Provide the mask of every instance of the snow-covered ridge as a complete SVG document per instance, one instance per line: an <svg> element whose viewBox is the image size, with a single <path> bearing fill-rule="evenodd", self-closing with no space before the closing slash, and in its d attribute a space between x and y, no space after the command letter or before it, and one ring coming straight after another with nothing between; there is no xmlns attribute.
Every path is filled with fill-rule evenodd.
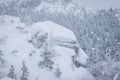
<svg viewBox="0 0 120 80"><path fill-rule="evenodd" d="M15 74L17 75L18 80L19 80L19 76L20 78L22 73L21 71L22 63L24 60L28 68L29 74L28 79L31 80L36 80L34 79L43 80L60 80L58 79L65 80L69 80L69 79L73 80L77 80L79 79L84 80L86 79L86 75L89 76L90 79L92 79L92 77L88 71L83 67L82 66L78 68L75 66L74 61L75 60L76 60L80 63L84 64L86 62L87 56L82 49L78 48L77 41L77 40L73 32L66 28L62 26L57 24L50 21L41 22L30 24L32 25L27 25L20 22L19 18L8 16L1 16L0 19L0 42L0 50L3 52L5 61L5 66L4 68L0 68L0 72L4 73L7 77L7 75L9 72L10 66L13 65L15 70ZM51 71L49 71L46 67L42 68L40 67L39 62L42 60L43 56L40 56L43 54L44 50L45 49L46 49L51 52L52 52L53 57L52 55L51 60L55 64L51 65L53 67ZM60 69L61 75L60 73L60 78L56 77L55 75L56 69ZM78 52L76 56L76 53L75 49L80 49L79 54ZM75 59L73 61L73 55ZM47 44L47 48L46 46Z"/></svg>

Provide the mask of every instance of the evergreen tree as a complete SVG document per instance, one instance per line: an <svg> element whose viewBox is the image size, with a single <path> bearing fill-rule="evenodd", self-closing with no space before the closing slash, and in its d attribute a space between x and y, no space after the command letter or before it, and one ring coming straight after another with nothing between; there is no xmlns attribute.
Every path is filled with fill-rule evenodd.
<svg viewBox="0 0 120 80"><path fill-rule="evenodd" d="M60 77L62 73L60 69L60 68L57 67L55 70L55 75L57 78L61 78Z"/></svg>
<svg viewBox="0 0 120 80"><path fill-rule="evenodd" d="M21 71L22 69L22 77L21 75L20 80L28 80L28 72L29 74L28 70L27 66L26 66L24 61L23 60Z"/></svg>
<svg viewBox="0 0 120 80"><path fill-rule="evenodd" d="M49 45L50 43L48 41L46 44L45 42L44 50L42 54L41 53L41 57L44 59L41 61L40 61L39 65L41 68L45 68L44 67L49 69L50 70L54 69L53 68L53 65L54 63L52 59L53 57L53 52L55 52L51 49L50 49Z"/></svg>
<svg viewBox="0 0 120 80"><path fill-rule="evenodd" d="M9 71L10 71L8 75L9 78L17 80L16 74L14 72L14 66L12 64L11 67Z"/></svg>
<svg viewBox="0 0 120 80"><path fill-rule="evenodd" d="M3 64L4 62L3 57L2 59L3 54L1 50L0 51L0 64Z"/></svg>

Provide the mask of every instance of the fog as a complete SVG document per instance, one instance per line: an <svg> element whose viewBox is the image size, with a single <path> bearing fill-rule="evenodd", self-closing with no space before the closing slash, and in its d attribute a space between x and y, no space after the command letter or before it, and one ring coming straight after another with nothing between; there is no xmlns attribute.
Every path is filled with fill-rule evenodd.
<svg viewBox="0 0 120 80"><path fill-rule="evenodd" d="M118 8L119 10L120 6L120 0L74 0L73 2L77 3L79 6L83 6L88 9L107 9L112 7L113 8Z"/></svg>

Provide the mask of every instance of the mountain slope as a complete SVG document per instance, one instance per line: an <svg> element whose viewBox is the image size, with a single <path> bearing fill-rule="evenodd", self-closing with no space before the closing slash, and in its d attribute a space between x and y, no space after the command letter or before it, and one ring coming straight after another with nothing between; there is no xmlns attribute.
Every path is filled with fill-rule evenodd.
<svg viewBox="0 0 120 80"><path fill-rule="evenodd" d="M23 60L28 69L28 79L31 80L76 80L80 79L81 80L90 79L88 80L93 79L89 72L83 67L81 66L78 68L75 66L74 61L77 61L82 64L85 64L87 57L87 56L77 45L77 40L72 31L71 31L64 27L50 21L41 22L30 24L32 25L27 25L20 22L19 18L8 16L1 16L0 19L1 23L0 24L0 49L3 53L4 54L3 59L5 60L4 67L2 67L0 68L0 72L4 73L6 75L2 77L6 77L9 72L10 66L13 65L14 67L15 73L17 76L18 80L22 75L22 70L21 72L22 64ZM80 50L76 53L76 48Z"/></svg>

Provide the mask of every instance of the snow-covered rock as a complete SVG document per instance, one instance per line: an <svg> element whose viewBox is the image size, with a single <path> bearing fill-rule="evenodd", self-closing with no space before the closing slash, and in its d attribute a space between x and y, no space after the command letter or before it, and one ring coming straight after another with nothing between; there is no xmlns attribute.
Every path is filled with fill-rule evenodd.
<svg viewBox="0 0 120 80"><path fill-rule="evenodd" d="M28 75L29 80L36 80L34 79L41 80L60 80L58 79L65 80L86 80L86 75L88 79L88 80L93 79L89 72L83 67L79 66L79 68L76 67L74 62L76 61L84 65L86 62L87 56L83 50L79 48L77 44L77 40L73 32L66 28L62 26L57 24L50 21L41 22L37 23L33 23L32 25L28 25L21 23L20 24L20 19L8 16L4 17L0 17L0 20L4 21L4 25L1 21L0 26L0 50L4 53L5 65L4 69L5 67L4 73L8 74L9 70L11 65L13 65L15 69L15 73L17 76L18 79L20 77L22 73L21 69L22 65L22 61L24 60L28 68L29 74ZM53 55L52 59L54 63L53 66L53 68L50 72L49 70L45 68L43 69L38 66L40 61L41 61L41 55L43 51L43 49L46 44L47 44L50 51L52 51ZM60 78L55 77L55 74L56 68L59 68L61 73ZM2 79L5 80L9 80L7 79Z"/></svg>

